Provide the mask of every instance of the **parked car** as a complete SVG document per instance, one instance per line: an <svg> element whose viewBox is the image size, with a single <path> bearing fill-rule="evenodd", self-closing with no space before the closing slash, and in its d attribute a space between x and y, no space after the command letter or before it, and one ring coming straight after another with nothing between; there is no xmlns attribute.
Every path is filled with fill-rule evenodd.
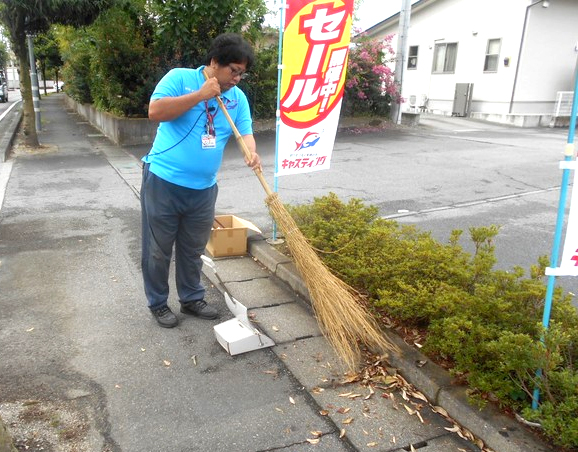
<svg viewBox="0 0 578 452"><path fill-rule="evenodd" d="M0 100L3 104L4 103L8 101L8 88L6 83L5 82L0 85Z"/></svg>

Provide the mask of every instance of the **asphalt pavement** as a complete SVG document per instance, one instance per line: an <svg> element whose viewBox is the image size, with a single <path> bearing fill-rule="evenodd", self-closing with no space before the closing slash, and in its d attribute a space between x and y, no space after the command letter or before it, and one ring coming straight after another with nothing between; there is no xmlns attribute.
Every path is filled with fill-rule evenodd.
<svg viewBox="0 0 578 452"><path fill-rule="evenodd" d="M0 167L0 359L0 414L20 449L133 452L196 451L412 451L479 451L480 446L502 452L553 451L524 426L490 408L481 411L466 402L464 388L453 386L448 375L393 335L404 351L402 356L392 355L378 367L390 372L375 389L352 380L319 330L301 282L291 262L274 250L261 234L250 235L248 256L214 259L219 274L230 293L248 308L257 328L273 339L276 345L231 357L216 340L212 326L232 318L213 273L206 268L207 301L217 307L222 317L214 322L179 315L181 324L173 329L159 329L146 306L140 272L140 161L126 149L115 145L83 118L65 109L61 94L42 97L43 128L39 135L41 149L17 148ZM178 312L178 303L173 285L169 305ZM252 175L237 180L239 191ZM411 138L412 129L395 131ZM220 204L221 213L232 213Z"/></svg>

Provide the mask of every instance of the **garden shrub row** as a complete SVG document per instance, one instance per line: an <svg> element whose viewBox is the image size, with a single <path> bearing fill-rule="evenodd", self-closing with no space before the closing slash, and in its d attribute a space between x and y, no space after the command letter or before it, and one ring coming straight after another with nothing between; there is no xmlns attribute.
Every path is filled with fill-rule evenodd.
<svg viewBox="0 0 578 452"><path fill-rule="evenodd" d="M578 446L578 315L570 294L564 294L560 288L555 289L550 324L546 330L541 326L546 290L544 272L549 260L542 256L526 276L523 268L516 267L509 271L495 269L496 260L494 240L499 232L499 226L476 227L469 230L475 252L467 253L459 244L464 231L453 230L447 243L439 243L427 232L378 217L378 208L364 205L359 199L352 199L345 203L332 193L314 200L310 205L286 206L304 234L329 268L349 284L368 296L377 317L386 316L388 322L419 330L425 337L422 351L435 361L443 363L456 378L468 385L473 402L484 403L490 400L499 404L503 409L519 413L525 418L541 424L545 436L556 446L570 448ZM535 411L530 407L535 386L540 389L540 406ZM541 378L535 377L540 368Z"/></svg>

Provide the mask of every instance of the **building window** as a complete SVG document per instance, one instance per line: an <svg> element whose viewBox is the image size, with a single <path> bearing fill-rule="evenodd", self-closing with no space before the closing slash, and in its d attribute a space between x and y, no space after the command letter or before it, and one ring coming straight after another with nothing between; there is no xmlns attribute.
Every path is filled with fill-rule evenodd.
<svg viewBox="0 0 578 452"><path fill-rule="evenodd" d="M487 44L487 48L485 57L484 68L484 72L497 72L498 68L499 55L501 46L501 39L489 39Z"/></svg>
<svg viewBox="0 0 578 452"><path fill-rule="evenodd" d="M417 69L418 53L418 46L410 46L409 48L408 55L408 59L407 68L410 69Z"/></svg>
<svg viewBox="0 0 578 452"><path fill-rule="evenodd" d="M457 43L441 43L435 45L434 54L433 68L432 73L453 73L455 70L456 61L457 57Z"/></svg>

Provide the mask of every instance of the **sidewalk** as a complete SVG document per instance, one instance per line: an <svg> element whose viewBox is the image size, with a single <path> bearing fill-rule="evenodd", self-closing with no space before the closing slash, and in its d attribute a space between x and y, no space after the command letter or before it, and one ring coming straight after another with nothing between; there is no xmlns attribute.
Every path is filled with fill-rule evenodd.
<svg viewBox="0 0 578 452"><path fill-rule="evenodd" d="M479 451L479 446L458 436L454 423L433 411L420 395L446 410L452 418L496 452L552 451L516 422L488 409L482 412L467 404L462 389L451 386L449 377L432 363L417 365L425 358L398 340L405 351L402 357L391 356L388 363L418 390L405 384L401 390L370 389L356 382L343 384L344 370L320 332L308 304L305 289L291 262L271 248L260 234L249 240L249 257L215 259L217 269L231 294L250 309L260 329L275 341L277 346L231 357L217 344L211 327L231 317L218 290L208 282L207 301L217 306L222 318L213 322L181 317L179 327L171 330L159 329L146 308L139 271L140 245L140 162L107 139L78 115L66 111L60 94L42 98L43 130L39 136L43 149L19 153L0 167L6 186L0 212L0 349L0 415L16 437L30 437L30 450L50 450L51 441L60 441L64 450L152 452L161 451L381 451ZM391 376L382 386L404 380ZM177 307L174 289L168 304ZM205 275L216 286L212 271Z"/></svg>

